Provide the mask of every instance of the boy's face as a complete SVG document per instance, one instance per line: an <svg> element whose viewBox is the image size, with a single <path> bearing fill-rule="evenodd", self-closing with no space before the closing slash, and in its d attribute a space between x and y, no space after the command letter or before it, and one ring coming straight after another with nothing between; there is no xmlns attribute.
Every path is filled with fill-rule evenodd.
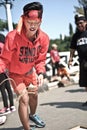
<svg viewBox="0 0 87 130"><path fill-rule="evenodd" d="M32 36L36 33L40 26L41 22L41 20L39 19L34 20L36 19L29 19L28 17L24 16L24 25L27 33L28 33Z"/></svg>
<svg viewBox="0 0 87 130"><path fill-rule="evenodd" d="M83 20L79 20L76 24L78 29L80 30L78 31L82 31L81 32L85 30L86 30L87 22Z"/></svg>

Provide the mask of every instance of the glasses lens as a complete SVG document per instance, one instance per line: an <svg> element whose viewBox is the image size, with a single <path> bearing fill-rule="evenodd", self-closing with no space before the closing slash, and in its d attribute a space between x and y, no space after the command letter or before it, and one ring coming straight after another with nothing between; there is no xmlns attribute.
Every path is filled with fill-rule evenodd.
<svg viewBox="0 0 87 130"><path fill-rule="evenodd" d="M32 26L39 26L40 24L40 22L36 22L28 21L29 25Z"/></svg>

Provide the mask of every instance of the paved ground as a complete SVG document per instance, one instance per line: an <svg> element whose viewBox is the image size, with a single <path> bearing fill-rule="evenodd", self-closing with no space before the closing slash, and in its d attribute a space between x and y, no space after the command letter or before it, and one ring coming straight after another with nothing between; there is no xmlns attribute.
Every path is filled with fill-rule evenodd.
<svg viewBox="0 0 87 130"><path fill-rule="evenodd" d="M58 88L56 87L53 89L48 90L50 91L46 91L42 93L39 93L39 105L37 111L37 112L42 118L46 123L46 127L44 128L37 128L34 130L66 130L70 130L70 128L80 125L86 127L87 127L87 107L82 107L82 103L86 101L87 99L87 94L84 90L84 88L80 88L78 85L70 85L72 86ZM1 126L0 125L0 130L22 130L22 126L19 119L17 111L15 111L7 116L7 120L5 124ZM18 106L18 102L14 98L16 109ZM2 106L2 100L0 103L0 106Z"/></svg>

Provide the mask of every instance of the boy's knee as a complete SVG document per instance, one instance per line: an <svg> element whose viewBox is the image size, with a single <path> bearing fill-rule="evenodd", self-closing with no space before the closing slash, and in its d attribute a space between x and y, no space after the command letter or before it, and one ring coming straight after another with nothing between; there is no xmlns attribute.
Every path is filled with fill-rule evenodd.
<svg viewBox="0 0 87 130"><path fill-rule="evenodd" d="M20 97L19 102L19 103L23 105L24 104L26 106L28 106L29 102L29 97L27 93L26 93Z"/></svg>

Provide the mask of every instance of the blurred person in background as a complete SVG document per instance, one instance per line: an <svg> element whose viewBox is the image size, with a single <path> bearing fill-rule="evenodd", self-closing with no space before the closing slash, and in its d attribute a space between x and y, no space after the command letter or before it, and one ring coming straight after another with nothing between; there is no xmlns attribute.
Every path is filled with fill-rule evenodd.
<svg viewBox="0 0 87 130"><path fill-rule="evenodd" d="M3 115L11 113L11 112L16 110L15 106L14 105L13 97L13 93L11 88L9 80L5 80L8 78L7 72L6 74L6 69L4 72L0 73L0 91L2 96L3 102L3 106L5 106L1 109L0 110L0 115ZM0 54L1 56L4 47L5 41L5 36L2 34L0 34ZM9 98L9 104L8 101L8 96Z"/></svg>
<svg viewBox="0 0 87 130"><path fill-rule="evenodd" d="M79 68L80 72L79 77L79 83L80 87L85 87L86 92L87 90L87 22L85 16L81 15L75 15L75 17L76 31L72 38L70 46L70 56L68 64L69 66L72 65L73 57L76 50L77 50L79 58ZM86 106L87 106L87 101L81 105Z"/></svg>
<svg viewBox="0 0 87 130"><path fill-rule="evenodd" d="M52 44L52 48L50 52L51 59L52 65L52 76L54 76L58 73L55 72L58 70L59 66L60 58L59 53L57 47L57 45L56 44Z"/></svg>

